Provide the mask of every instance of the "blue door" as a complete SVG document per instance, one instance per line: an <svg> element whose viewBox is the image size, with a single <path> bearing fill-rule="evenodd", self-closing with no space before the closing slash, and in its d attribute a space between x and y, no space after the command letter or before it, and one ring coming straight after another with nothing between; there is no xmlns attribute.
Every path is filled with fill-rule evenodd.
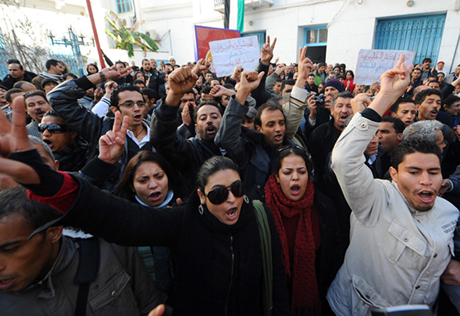
<svg viewBox="0 0 460 316"><path fill-rule="evenodd" d="M375 49L407 50L411 50L416 52L414 64L421 63L424 58L431 58L434 64L436 64L442 37L446 15L444 14L393 19L383 19L378 21L375 40Z"/></svg>

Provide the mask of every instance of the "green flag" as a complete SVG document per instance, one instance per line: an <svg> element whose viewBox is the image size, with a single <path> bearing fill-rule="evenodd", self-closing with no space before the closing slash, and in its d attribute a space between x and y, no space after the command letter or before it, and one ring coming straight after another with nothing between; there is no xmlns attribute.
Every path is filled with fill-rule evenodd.
<svg viewBox="0 0 460 316"><path fill-rule="evenodd" d="M242 33L244 30L244 23L245 5L245 0L238 0L238 14L237 25L237 29Z"/></svg>

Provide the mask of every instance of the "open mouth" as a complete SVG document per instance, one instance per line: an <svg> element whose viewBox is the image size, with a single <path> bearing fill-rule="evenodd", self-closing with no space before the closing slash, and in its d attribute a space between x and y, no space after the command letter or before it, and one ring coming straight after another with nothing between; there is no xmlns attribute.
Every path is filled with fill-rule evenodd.
<svg viewBox="0 0 460 316"><path fill-rule="evenodd" d="M0 290L7 290L12 287L14 286L15 280L14 278L2 278L4 279L0 279Z"/></svg>
<svg viewBox="0 0 460 316"><path fill-rule="evenodd" d="M43 143L44 141L51 149L53 146L53 142L51 140L47 139L43 139Z"/></svg>
<svg viewBox="0 0 460 316"><path fill-rule="evenodd" d="M156 201L160 200L161 196L161 192L154 192L149 195L150 199L154 200L152 201Z"/></svg>
<svg viewBox="0 0 460 316"><path fill-rule="evenodd" d="M291 186L291 194L296 195L300 194L300 186L296 184L296 185Z"/></svg>
<svg viewBox="0 0 460 316"><path fill-rule="evenodd" d="M274 136L274 139L277 141L282 141L283 139L283 135L282 134L278 134Z"/></svg>
<svg viewBox="0 0 460 316"><path fill-rule="evenodd" d="M436 117L438 113L438 111L436 110L432 110L430 113L430 115Z"/></svg>
<svg viewBox="0 0 460 316"><path fill-rule="evenodd" d="M45 113L46 112L40 109L38 109L35 113L37 117L43 117L43 116Z"/></svg>
<svg viewBox="0 0 460 316"><path fill-rule="evenodd" d="M142 114L137 114L133 116L134 120L139 121L143 120L142 119Z"/></svg>
<svg viewBox="0 0 460 316"><path fill-rule="evenodd" d="M227 218L232 221L236 219L238 214L238 212L237 207L233 207L226 211Z"/></svg>
<svg viewBox="0 0 460 316"><path fill-rule="evenodd" d="M215 127L216 126L210 125L206 128L206 133L209 135L215 135L217 131Z"/></svg>
<svg viewBox="0 0 460 316"><path fill-rule="evenodd" d="M421 191L418 195L422 202L426 203L430 203L434 201L435 196L434 192L430 191Z"/></svg>
<svg viewBox="0 0 460 316"><path fill-rule="evenodd" d="M349 115L345 114L341 114L339 118L342 123L346 123L345 122Z"/></svg>

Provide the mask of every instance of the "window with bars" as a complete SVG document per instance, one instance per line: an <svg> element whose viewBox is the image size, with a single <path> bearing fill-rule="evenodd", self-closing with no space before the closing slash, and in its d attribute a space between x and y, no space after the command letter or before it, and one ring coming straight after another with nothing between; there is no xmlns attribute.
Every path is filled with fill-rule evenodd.
<svg viewBox="0 0 460 316"><path fill-rule="evenodd" d="M131 0L116 0L117 13L119 14L122 13L130 12L132 11L132 7Z"/></svg>
<svg viewBox="0 0 460 316"><path fill-rule="evenodd" d="M436 63L438 56L444 27L446 16L444 13L437 15L423 16L392 19L383 19L378 21L375 39L375 49L409 50L417 52L414 59L414 64L421 63L424 58L431 58L434 64Z"/></svg>

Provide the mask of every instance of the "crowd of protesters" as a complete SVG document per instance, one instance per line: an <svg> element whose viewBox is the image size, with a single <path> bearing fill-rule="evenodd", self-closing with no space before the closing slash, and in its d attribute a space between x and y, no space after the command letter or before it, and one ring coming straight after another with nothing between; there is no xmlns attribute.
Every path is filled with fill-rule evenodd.
<svg viewBox="0 0 460 316"><path fill-rule="evenodd" d="M404 56L374 84L366 86L354 81L354 72L344 64L313 63L308 57L307 47L300 48L298 63L273 62L276 41L268 37L255 70L236 66L231 76L216 77L205 59L179 66L171 56L167 63L145 58L140 66L121 61L113 63L105 54L107 69L89 63L84 76L75 77L61 60L47 60L44 73L37 75L24 69L17 59L8 60L9 73L0 84L0 188L0 308L5 315L368 315L373 308L425 304L437 315L457 315L460 310L460 236L457 229L460 203L460 64L452 74L443 73L444 63L425 58L421 65L405 65Z"/></svg>

